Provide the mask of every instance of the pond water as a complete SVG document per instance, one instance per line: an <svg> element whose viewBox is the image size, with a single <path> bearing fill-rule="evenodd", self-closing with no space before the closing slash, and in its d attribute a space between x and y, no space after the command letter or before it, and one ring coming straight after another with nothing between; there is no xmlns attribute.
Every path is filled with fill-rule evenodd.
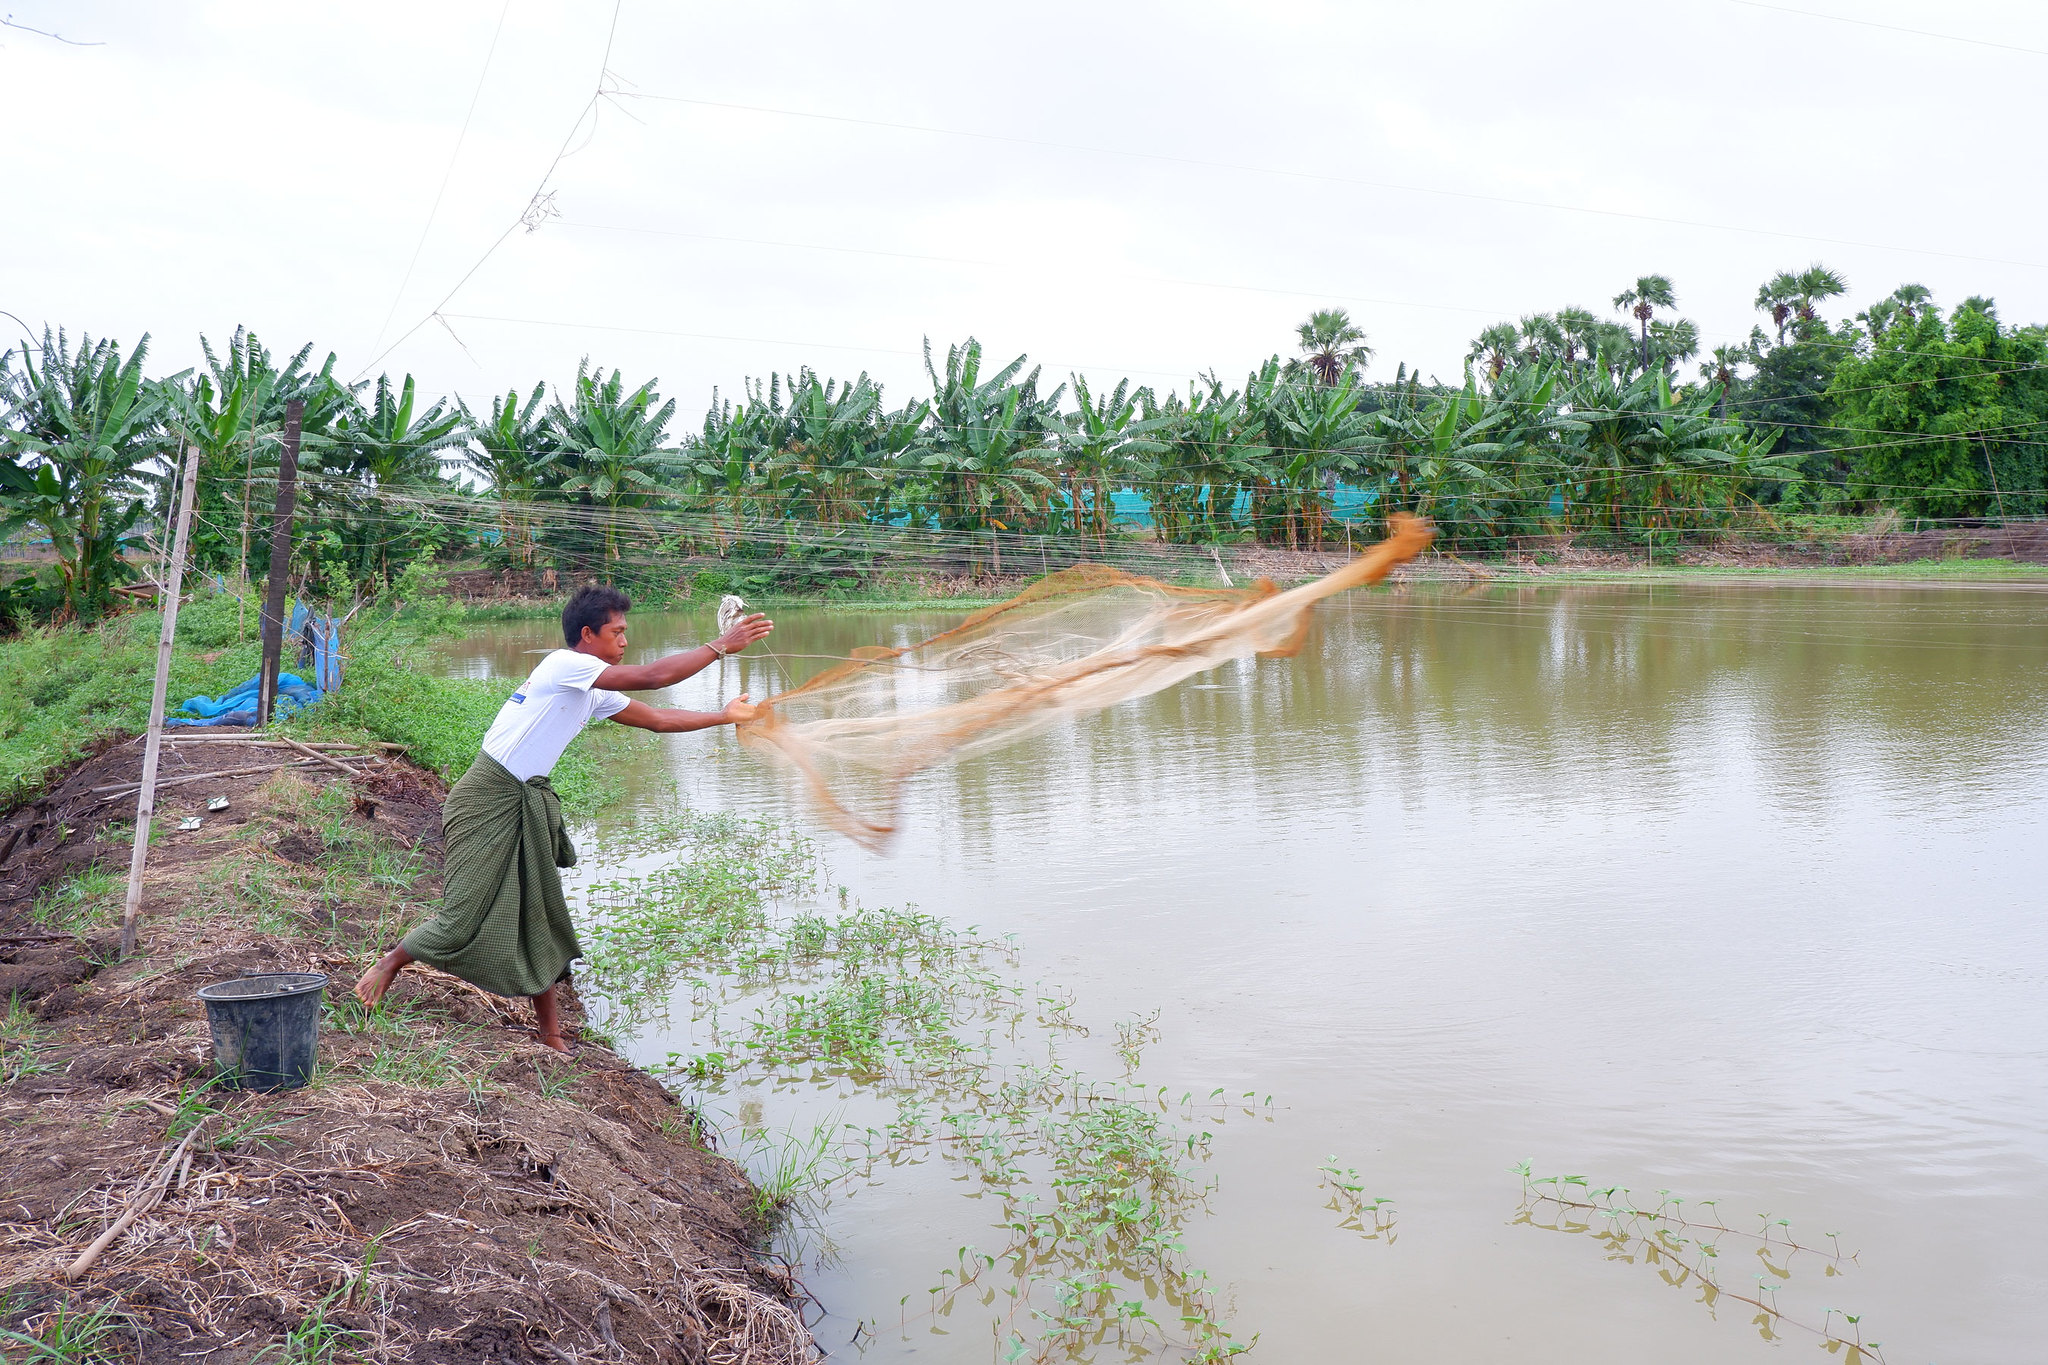
<svg viewBox="0 0 2048 1365"><path fill-rule="evenodd" d="M2034 588L1843 584L1593 584L1381 591L1328 603L1299 658L1244 662L913 781L897 845L878 857L822 830L772 771L725 732L654 740L619 766L623 816L673 799L796 823L817 833L834 887L1017 936L1019 980L1070 995L1090 1033L1071 1049L1112 1076L1113 1021L1157 1016L1141 1069L1146 1085L1259 1097L1249 1111L1218 1112L1199 1177L1214 1186L1183 1234L1253 1360L1612 1361L1820 1360L1827 1332L1878 1341L1891 1365L2033 1359L2048 1336L2048 690L2048 593ZM923 1160L840 1182L792 1235L837 1359L981 1362L1003 1354L978 1302L920 1318L960 1246L1001 1247L993 1205L944 1162ZM854 1086L829 1078L711 1090L708 1112L773 1130L824 1121L877 1122ZM777 655L832 655L936 632L959 612L781 610ZM1658 1206L1668 1189L1692 1221L1727 1223L1729 1236L1524 1202L1520 1161ZM539 620L491 626L445 650L452 672L516 678L560 636ZM758 699L824 663L747 655L652 700L709 709L744 684ZM634 616L635 661L704 639L708 613ZM1348 1226L1317 1170L1333 1156L1393 1212ZM673 1025L631 1044L643 1062L699 1046L686 997ZM1648 1235L1684 1251L1714 1241L1715 1302L1679 1260L1646 1257ZM1094 1358L1166 1356L1157 1345Z"/></svg>

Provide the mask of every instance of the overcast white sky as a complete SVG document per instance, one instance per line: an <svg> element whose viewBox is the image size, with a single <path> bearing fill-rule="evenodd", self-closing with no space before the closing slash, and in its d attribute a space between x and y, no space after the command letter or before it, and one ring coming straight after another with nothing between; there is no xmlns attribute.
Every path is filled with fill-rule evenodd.
<svg viewBox="0 0 2048 1365"><path fill-rule="evenodd" d="M1212 367L1238 380L1314 306L1347 306L1378 348L1377 377L1404 360L1452 378L1472 336L1489 321L1574 304L1599 310L1638 273L1668 273L1709 346L1747 336L1760 280L1819 259L1849 278L1849 312L1910 279L1948 302L1987 292L2010 321L2048 320L2048 206L2039 93L2048 77L2048 5L1987 0L1788 0L1789 11L1730 0L1376 3L709 4L622 0L606 84L643 95L589 104L614 18L613 0L367 0L325 5L9 0L5 13L95 47L0 28L0 310L128 340L152 332L158 373L197 361L197 338L248 325L279 352L312 341L349 375L452 297L376 366L470 397L570 376L584 354L680 398L680 428L694 427L712 391L773 369L875 374L899 401L924 385L918 346L977 335L999 360L1026 351L1048 371L1170 385ZM547 180L559 218L513 236L455 288L529 201L566 137L571 149ZM1933 31L1949 40L1812 17L1815 12Z"/></svg>

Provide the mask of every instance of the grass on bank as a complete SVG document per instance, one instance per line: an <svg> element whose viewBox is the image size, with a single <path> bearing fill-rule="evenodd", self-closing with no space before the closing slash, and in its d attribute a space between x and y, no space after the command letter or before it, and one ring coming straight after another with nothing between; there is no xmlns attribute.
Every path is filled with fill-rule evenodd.
<svg viewBox="0 0 2048 1365"><path fill-rule="evenodd" d="M161 618L155 611L140 611L99 623L34 629L0 642L0 810L36 796L55 774L112 736L142 732L147 723ZM465 771L514 681L440 677L428 645L463 629L466 612L451 602L426 600L381 613L367 612L343 632L347 663L343 688L282 727L296 736L404 743L414 761L452 781ZM220 694L254 676L261 660L254 615L232 595L203 590L180 610L168 695L172 714L188 696ZM598 779L608 753L634 739L616 727L599 727L569 750L553 778L568 809L585 814L603 805L607 789ZM295 667L288 651L285 670Z"/></svg>
<svg viewBox="0 0 2048 1365"><path fill-rule="evenodd" d="M144 610L94 625L37 628L0 642L0 807L11 806L39 792L54 771L80 758L111 734L140 731L147 725L160 622L158 613ZM168 699L172 706L195 694L215 695L253 675L260 660L255 639L238 640L235 598L206 594L181 610Z"/></svg>
<svg viewBox="0 0 2048 1365"><path fill-rule="evenodd" d="M1993 559L1930 559L1884 564L1844 565L1703 565L1640 564L1624 568L1545 568L1531 573L1508 565L1493 571L1493 581L1544 583L1667 581L1704 582L1727 580L1796 584L1810 580L1901 581L1995 582L2048 582L2048 565Z"/></svg>

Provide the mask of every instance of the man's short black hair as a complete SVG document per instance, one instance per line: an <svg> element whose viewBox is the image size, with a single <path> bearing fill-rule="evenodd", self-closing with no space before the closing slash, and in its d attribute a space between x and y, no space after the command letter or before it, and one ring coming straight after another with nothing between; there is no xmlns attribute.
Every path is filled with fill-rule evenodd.
<svg viewBox="0 0 2048 1365"><path fill-rule="evenodd" d="M631 610L631 601L624 593L608 585L592 585L580 589L570 598L563 611L562 622L567 647L574 648L580 644L583 629L588 628L594 633L601 632L614 614L622 615Z"/></svg>

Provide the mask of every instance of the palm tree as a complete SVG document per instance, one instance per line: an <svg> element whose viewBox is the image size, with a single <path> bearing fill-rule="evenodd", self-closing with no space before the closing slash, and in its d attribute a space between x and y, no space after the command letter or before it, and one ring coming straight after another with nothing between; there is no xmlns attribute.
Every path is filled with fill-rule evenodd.
<svg viewBox="0 0 2048 1365"><path fill-rule="evenodd" d="M1873 303L1865 310L1855 315L1855 320L1864 325L1873 342L1879 339L1901 315L1901 306L1895 298L1886 298Z"/></svg>
<svg viewBox="0 0 2048 1365"><path fill-rule="evenodd" d="M1538 363L1562 354L1566 347L1566 339L1558 319L1546 314L1530 314L1520 318L1518 333L1523 345L1523 356L1530 364Z"/></svg>
<svg viewBox="0 0 2048 1365"><path fill-rule="evenodd" d="M1650 327L1651 350L1657 358L1660 367L1668 372L1678 364L1697 354L1699 347L1698 327L1691 320L1681 318L1674 322L1653 322Z"/></svg>
<svg viewBox="0 0 2048 1365"><path fill-rule="evenodd" d="M1920 313L1932 305L1932 291L1925 286L1915 283L1900 285L1889 298L1896 305L1899 319L1910 325L1917 321Z"/></svg>
<svg viewBox="0 0 2048 1365"><path fill-rule="evenodd" d="M1498 381L1505 370L1516 360L1523 334L1516 324L1503 322L1487 327L1473 342L1466 358L1468 363L1481 362L1490 381Z"/></svg>
<svg viewBox="0 0 2048 1365"><path fill-rule="evenodd" d="M1366 334L1352 323L1346 310L1339 308L1316 311L1296 329L1301 358L1289 362L1284 371L1284 378L1295 379L1306 369L1321 384L1334 386L1348 371L1365 369L1374 354L1373 348L1366 343Z"/></svg>
<svg viewBox="0 0 2048 1365"><path fill-rule="evenodd" d="M1618 380L1637 369L1638 342L1625 325L1605 321L1596 321L1589 333L1589 356L1594 362L1592 370L1613 374Z"/></svg>
<svg viewBox="0 0 2048 1365"><path fill-rule="evenodd" d="M1650 365L1649 327L1656 307L1675 308L1675 297L1670 279L1660 275L1638 277L1633 286L1614 296L1613 307L1636 318L1640 330L1641 368L1647 371Z"/></svg>
<svg viewBox="0 0 2048 1365"><path fill-rule="evenodd" d="M1554 318L1560 340L1560 354L1567 368L1575 370L1582 357L1590 360L1598 350L1597 330L1604 325L1589 310L1573 307L1558 310Z"/></svg>
<svg viewBox="0 0 2048 1365"><path fill-rule="evenodd" d="M1842 295L1848 289L1845 280L1835 272L1815 263L1795 277L1794 312L1802 325L1811 325L1820 321L1816 305L1822 300Z"/></svg>
<svg viewBox="0 0 2048 1365"><path fill-rule="evenodd" d="M1718 391L1716 409L1716 417L1725 418L1728 392L1739 377L1737 366L1752 361L1751 352L1745 347L1719 346L1713 351L1710 359L1700 365L1700 374L1704 381L1717 387Z"/></svg>
<svg viewBox="0 0 2048 1365"><path fill-rule="evenodd" d="M1786 331L1795 316L1795 301L1800 291L1800 277L1792 273L1781 271L1759 287L1754 306L1768 315L1776 329L1778 343L1783 344Z"/></svg>

